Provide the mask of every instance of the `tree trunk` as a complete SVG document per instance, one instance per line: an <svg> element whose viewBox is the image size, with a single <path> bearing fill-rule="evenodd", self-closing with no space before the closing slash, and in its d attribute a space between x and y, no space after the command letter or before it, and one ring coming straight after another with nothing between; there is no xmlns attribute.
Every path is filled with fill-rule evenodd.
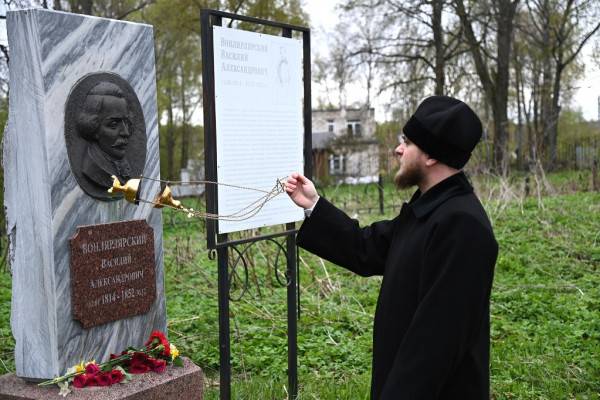
<svg viewBox="0 0 600 400"><path fill-rule="evenodd" d="M168 82L167 95L169 99L168 104L168 108L167 135L166 140L167 148L167 152L166 156L167 160L167 178L172 180L175 178L174 169L175 138L173 115L173 107L172 84L172 77Z"/></svg>
<svg viewBox="0 0 600 400"><path fill-rule="evenodd" d="M493 155L495 171L504 176L508 173L509 160L508 155L508 121L506 107L506 98L497 97L493 108L494 128Z"/></svg>
<svg viewBox="0 0 600 400"><path fill-rule="evenodd" d="M517 166L520 170L523 165L523 116L524 102L521 101L522 87L522 78L521 73L522 65L518 62L515 56L515 81L517 100L516 98L517 106L517 126L516 130L517 146Z"/></svg>
<svg viewBox="0 0 600 400"><path fill-rule="evenodd" d="M532 125L530 129L530 161L536 161L540 156L541 147L540 143L541 133L540 129L541 125L540 120L540 87L541 85L539 79L540 73L539 64L534 67L534 78L531 96L531 100L533 108L533 118Z"/></svg>
<svg viewBox="0 0 600 400"><path fill-rule="evenodd" d="M88 15L92 15L93 5L93 0L70 0L70 7L71 11L76 13Z"/></svg>
<svg viewBox="0 0 600 400"><path fill-rule="evenodd" d="M82 11L82 13L88 15L92 15L93 7L93 0L81 0L80 3Z"/></svg>
<svg viewBox="0 0 600 400"><path fill-rule="evenodd" d="M470 17L467 13L462 0L455 0L455 8L465 30L465 34L475 65L477 73L480 78L488 102L492 107L492 112L494 120L494 167L497 173L504 175L508 172L508 121L507 112L509 77L509 67L514 19L518 0L496 0L496 7L497 11L495 16L497 33L496 40L497 54L496 73L490 73L490 68L485 62L481 45L475 36Z"/></svg>
<svg viewBox="0 0 600 400"><path fill-rule="evenodd" d="M552 67L550 55L546 54L542 60L543 66L541 92L541 115L542 135L540 143L541 147L541 153L542 159L548 161L551 131L552 97L552 93L551 89L552 83ZM545 52L549 52L551 47L550 40L550 21L545 20L544 23L542 37L542 48ZM548 9L548 1L544 1L544 5L545 9Z"/></svg>
<svg viewBox="0 0 600 400"><path fill-rule="evenodd" d="M548 169L551 170L557 167L557 146L558 126L558 122L561 108L560 103L560 93L561 79L563 68L561 65L557 65L556 68L553 85L551 106L549 118L548 137L548 149L549 153L548 162Z"/></svg>
<svg viewBox="0 0 600 400"><path fill-rule="evenodd" d="M509 163L508 152L508 118L507 114L510 65L510 59L515 12L516 12L517 0L514 3L509 0L499 0L498 5L497 28L497 73L495 79L496 96L495 97L495 135L494 142L495 164L497 171L504 175L508 173Z"/></svg>
<svg viewBox="0 0 600 400"><path fill-rule="evenodd" d="M181 98L182 114L182 134L180 158L180 168L183 169L187 168L188 161L189 157L189 132L187 128L187 112L186 95L185 91L186 87L185 76L185 71L183 65L180 65L181 77L180 94Z"/></svg>
<svg viewBox="0 0 600 400"><path fill-rule="evenodd" d="M465 30L465 35L469 49L473 58L477 74L479 76L485 95L487 104L492 106L495 95L495 89L486 64L483 58L482 52L480 48L480 44L476 37L470 20L465 8L462 0L456 0L455 5L457 13Z"/></svg>
<svg viewBox="0 0 600 400"><path fill-rule="evenodd" d="M445 73L444 69L445 65L444 43L444 39L442 23L442 13L444 2L443 0L433 0L432 5L433 10L432 17L432 26L435 48L435 95L445 95Z"/></svg>
<svg viewBox="0 0 600 400"><path fill-rule="evenodd" d="M532 111L535 107L534 102L534 97L535 96L531 95L529 101L529 105L528 109L524 107L525 113L526 122L527 130L527 138L528 162L532 162L532 161L537 159L537 149L535 132L532 120ZM522 98L525 105L524 96L524 92ZM535 115L535 109L534 112Z"/></svg>

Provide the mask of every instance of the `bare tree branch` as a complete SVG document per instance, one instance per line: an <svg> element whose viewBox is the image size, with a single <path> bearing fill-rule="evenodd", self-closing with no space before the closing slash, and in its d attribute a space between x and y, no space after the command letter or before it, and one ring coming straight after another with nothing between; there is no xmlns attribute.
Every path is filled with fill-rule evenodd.
<svg viewBox="0 0 600 400"><path fill-rule="evenodd" d="M127 16L137 11L141 10L147 6L153 3L153 0L149 0L147 1L143 1L141 2L136 6L131 9L124 12L120 15L116 17L116 19L121 20L125 19Z"/></svg>

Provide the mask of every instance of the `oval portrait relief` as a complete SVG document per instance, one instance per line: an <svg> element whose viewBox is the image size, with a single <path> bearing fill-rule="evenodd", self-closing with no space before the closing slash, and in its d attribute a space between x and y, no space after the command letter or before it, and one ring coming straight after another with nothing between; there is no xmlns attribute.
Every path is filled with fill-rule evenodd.
<svg viewBox="0 0 600 400"><path fill-rule="evenodd" d="M86 75L73 86L67 100L65 112L65 137L69 161L72 171L79 185L85 193L99 200L106 201L116 200L122 198L121 194L113 196L107 192L113 183L111 175L116 175L123 185L128 179L140 177L145 165L147 140L145 122L141 105L133 89L126 80L116 74L103 72Z"/></svg>

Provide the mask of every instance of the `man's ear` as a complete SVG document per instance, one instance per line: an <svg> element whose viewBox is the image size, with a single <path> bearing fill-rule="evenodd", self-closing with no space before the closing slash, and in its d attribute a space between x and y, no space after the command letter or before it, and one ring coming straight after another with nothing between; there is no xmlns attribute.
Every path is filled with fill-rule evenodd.
<svg viewBox="0 0 600 400"><path fill-rule="evenodd" d="M429 167L430 167L438 163L438 160L437 160L433 158L428 157L425 163L426 166Z"/></svg>

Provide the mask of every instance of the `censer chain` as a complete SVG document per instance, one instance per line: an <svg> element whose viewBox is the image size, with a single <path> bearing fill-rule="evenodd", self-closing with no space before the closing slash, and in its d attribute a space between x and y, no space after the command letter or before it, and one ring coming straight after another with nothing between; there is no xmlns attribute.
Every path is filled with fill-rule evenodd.
<svg viewBox="0 0 600 400"><path fill-rule="evenodd" d="M216 185L229 187L246 190L255 191L266 193L270 193L273 190L269 191L261 189L253 188L237 185L205 180L184 181L180 181L166 180L148 177L144 176L140 176L140 178L157 182L171 184L212 184ZM276 180L280 186L285 178L284 178L280 178Z"/></svg>
<svg viewBox="0 0 600 400"><path fill-rule="evenodd" d="M242 221L253 217L265 206L267 202L284 192L283 178L279 178L273 188L269 191L241 186L210 181L185 181L185 183L207 183L247 190L250 190L265 193L265 195L239 210L231 214L225 215L221 215L194 210L191 208L180 208L167 204L160 203L143 199L139 199L140 202L170 208L180 212L186 212L189 218L193 216L207 219L229 221ZM163 180L141 176L140 179L146 179L163 183L175 183L178 181Z"/></svg>

